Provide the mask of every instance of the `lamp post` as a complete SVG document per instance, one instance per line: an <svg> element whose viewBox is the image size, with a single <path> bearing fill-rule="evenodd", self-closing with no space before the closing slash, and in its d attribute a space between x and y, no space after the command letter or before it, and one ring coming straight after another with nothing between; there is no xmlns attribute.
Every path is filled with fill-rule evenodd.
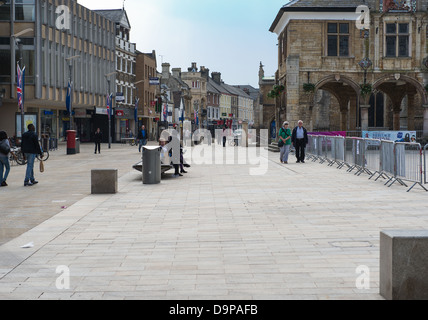
<svg viewBox="0 0 428 320"><path fill-rule="evenodd" d="M18 45L19 55L19 64L21 71L23 68L23 44L19 37L23 35L34 31L32 28L28 28L12 36L13 42L14 44ZM22 86L22 97L21 116L21 139L25 130L25 123L24 96L24 91L25 93L24 87L25 83L23 83Z"/></svg>
<svg viewBox="0 0 428 320"><path fill-rule="evenodd" d="M113 106L112 99L110 99L110 104L108 112L109 112L108 119L109 133L108 137L109 136L108 148L111 149L112 138L111 133L111 122L112 110ZM110 83L111 82L110 77L116 74L116 72L113 72L105 75L108 85L108 95L111 96L111 92Z"/></svg>
<svg viewBox="0 0 428 320"><path fill-rule="evenodd" d="M72 112L73 96L73 92L72 73L73 65L72 61L75 59L80 58L80 55L77 55L64 59L69 62L69 77L70 95L70 105L69 109L70 117L70 130L73 130L73 116Z"/></svg>

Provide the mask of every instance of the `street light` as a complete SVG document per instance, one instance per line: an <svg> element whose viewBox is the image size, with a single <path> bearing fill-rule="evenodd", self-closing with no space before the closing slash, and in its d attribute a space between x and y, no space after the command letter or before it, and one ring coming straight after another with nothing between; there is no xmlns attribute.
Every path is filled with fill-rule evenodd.
<svg viewBox="0 0 428 320"><path fill-rule="evenodd" d="M108 112L109 112L108 118L109 132L109 137L108 148L111 149L112 138L111 135L111 123L112 107L113 105L111 100L110 99L110 104ZM112 72L110 73L105 75L108 85L108 95L111 96L110 81L110 77L116 74L118 72Z"/></svg>
<svg viewBox="0 0 428 320"><path fill-rule="evenodd" d="M73 130L73 116L72 112L73 96L73 92L72 73L73 66L72 61L75 59L80 58L80 55L77 55L64 59L69 62L69 77L70 95L70 105L69 109L70 117L70 130Z"/></svg>
<svg viewBox="0 0 428 320"><path fill-rule="evenodd" d="M18 45L19 53L20 54L19 63L21 70L23 69L23 44L19 37L23 35L35 31L31 28L28 28L16 34L12 35L13 43L17 45ZM25 93L24 86L22 89L22 97L21 118L21 137L22 137L25 130L25 120L24 101L25 101L24 96L24 91ZM15 73L14 71L13 76L15 79ZM23 86L26 84L24 82Z"/></svg>

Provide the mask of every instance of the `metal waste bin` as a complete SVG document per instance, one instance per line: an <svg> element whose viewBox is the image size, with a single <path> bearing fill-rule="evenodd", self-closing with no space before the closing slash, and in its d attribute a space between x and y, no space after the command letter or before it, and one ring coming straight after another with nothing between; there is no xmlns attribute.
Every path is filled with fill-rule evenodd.
<svg viewBox="0 0 428 320"><path fill-rule="evenodd" d="M157 184L161 183L161 150L159 147L143 146L143 167L142 165L143 172L143 184Z"/></svg>
<svg viewBox="0 0 428 320"><path fill-rule="evenodd" d="M80 139L78 138L76 138L76 142L75 147L77 155L78 154L80 153Z"/></svg>

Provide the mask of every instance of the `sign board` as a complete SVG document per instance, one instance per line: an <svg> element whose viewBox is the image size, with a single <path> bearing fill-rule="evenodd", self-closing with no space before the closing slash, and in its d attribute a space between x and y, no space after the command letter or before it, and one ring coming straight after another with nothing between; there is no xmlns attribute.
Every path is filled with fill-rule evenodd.
<svg viewBox="0 0 428 320"><path fill-rule="evenodd" d="M124 114L125 114L123 110L117 110L116 113L117 116L124 116Z"/></svg>
<svg viewBox="0 0 428 320"><path fill-rule="evenodd" d="M96 108L96 114L101 115L107 115L108 117L108 109L106 108Z"/></svg>
<svg viewBox="0 0 428 320"><path fill-rule="evenodd" d="M155 85L153 86L160 85L160 79L157 77L152 77L150 78L149 79L149 85Z"/></svg>
<svg viewBox="0 0 428 320"><path fill-rule="evenodd" d="M398 142L415 142L416 140L416 131L363 131L362 133L362 137L367 139L371 139L384 140Z"/></svg>
<svg viewBox="0 0 428 320"><path fill-rule="evenodd" d="M116 102L125 102L125 97L123 93L116 93Z"/></svg>

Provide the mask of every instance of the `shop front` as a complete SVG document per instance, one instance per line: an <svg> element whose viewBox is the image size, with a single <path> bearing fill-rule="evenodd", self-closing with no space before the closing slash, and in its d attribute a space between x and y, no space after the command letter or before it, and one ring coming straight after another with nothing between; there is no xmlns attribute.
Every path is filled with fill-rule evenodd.
<svg viewBox="0 0 428 320"><path fill-rule="evenodd" d="M134 135L135 127L134 113L134 109L127 108L123 108L121 109L116 109L115 112L115 116L116 120L117 128L115 136L116 137L116 141L121 141L121 139L128 138Z"/></svg>

